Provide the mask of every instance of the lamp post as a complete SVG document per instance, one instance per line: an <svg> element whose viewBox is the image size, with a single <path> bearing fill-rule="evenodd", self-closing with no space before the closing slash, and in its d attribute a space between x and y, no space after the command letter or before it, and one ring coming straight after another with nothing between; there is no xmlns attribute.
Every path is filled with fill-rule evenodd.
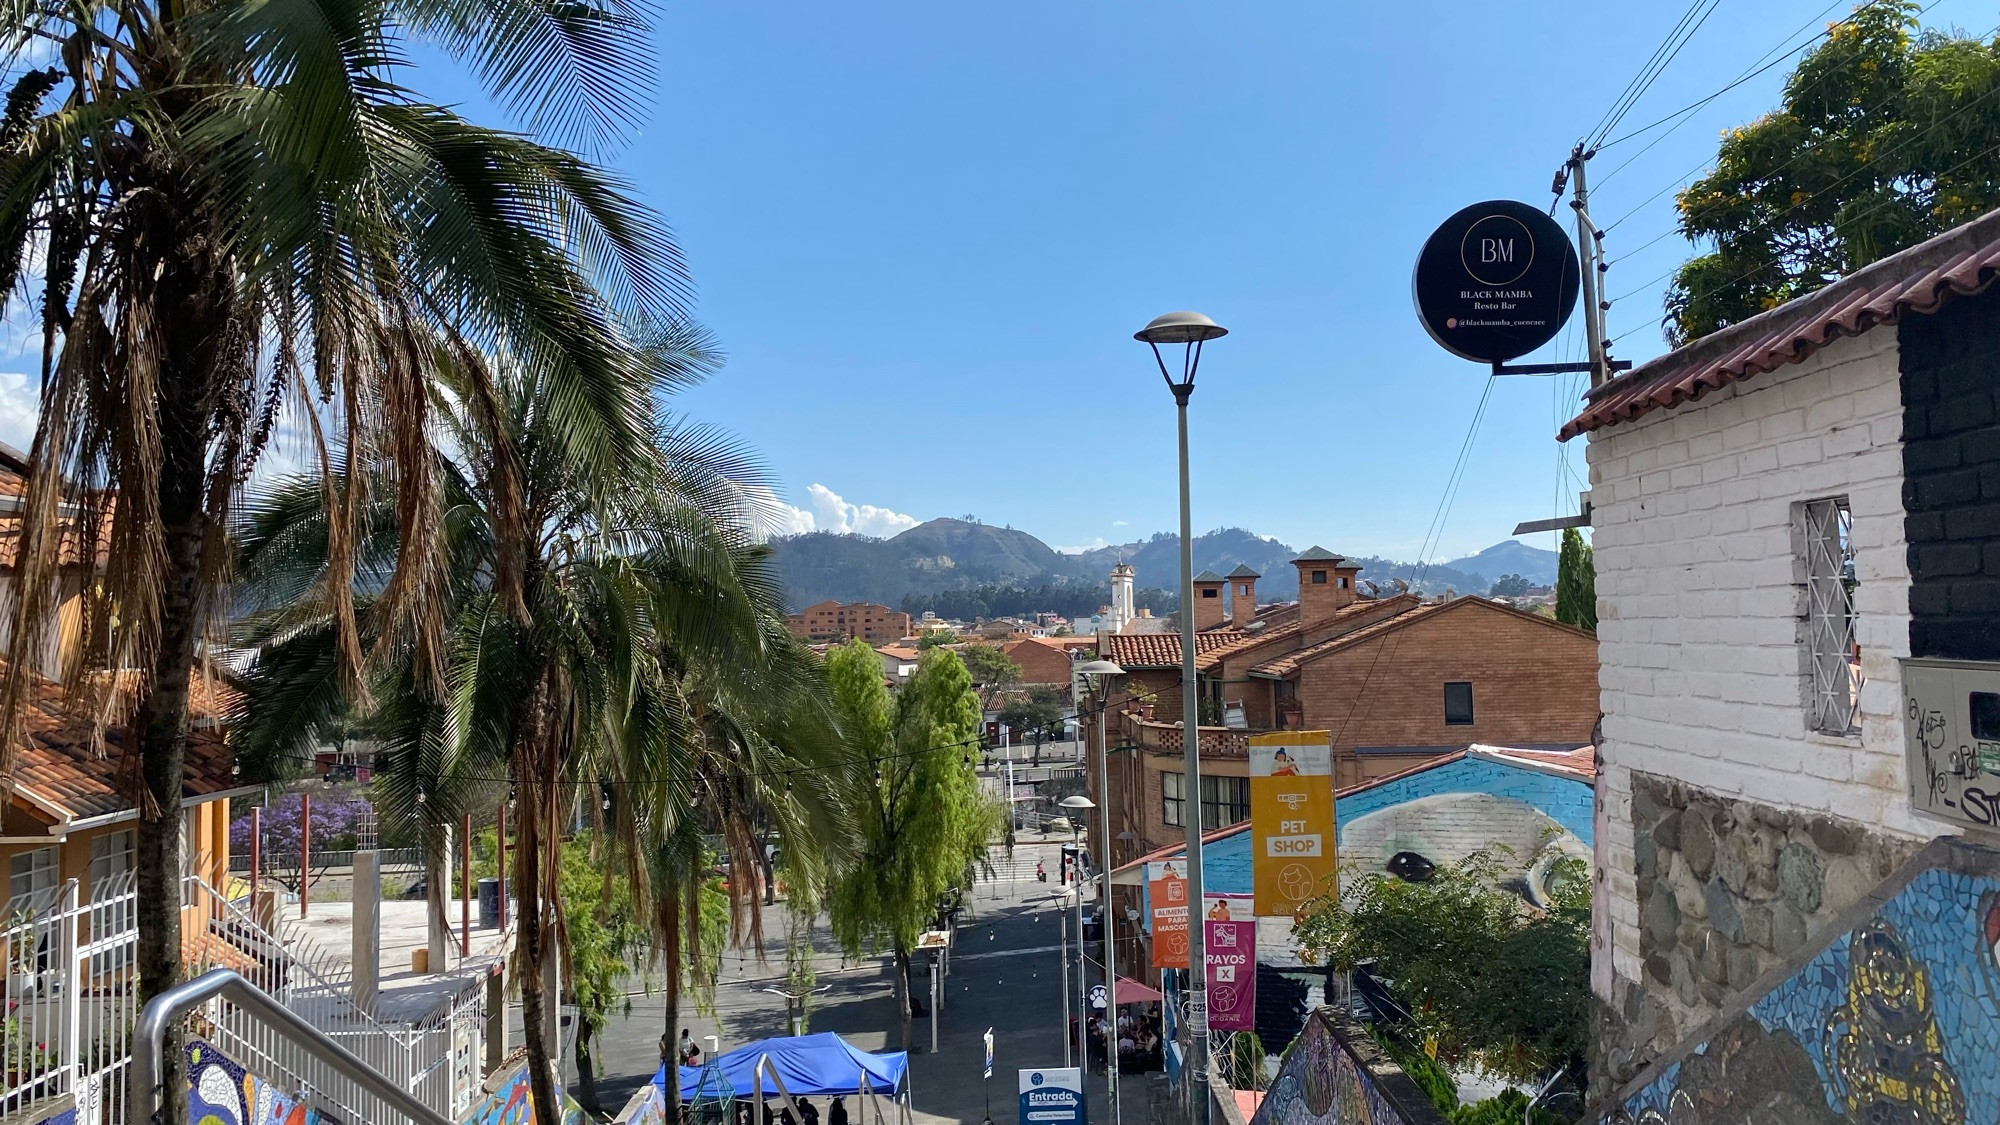
<svg viewBox="0 0 2000 1125"><path fill-rule="evenodd" d="M1070 890L1076 921L1077 945L1077 980L1076 987L1078 1028L1079 1063L1087 1071L1088 1062L1086 1029L1089 1012L1087 1001L1088 991L1082 909L1084 892L1084 881L1080 840L1082 815L1097 805L1084 795L1072 795L1063 799L1057 804L1070 812L1073 838L1073 859L1071 867L1074 877Z"/></svg>
<svg viewBox="0 0 2000 1125"><path fill-rule="evenodd" d="M1207 1125L1209 1119L1206 1080L1209 1045L1207 1010L1205 945L1199 910L1203 897L1201 846L1199 733L1195 637L1192 624L1194 604L1187 417L1187 407L1204 343L1227 334L1227 330L1201 313L1184 311L1161 314L1134 335L1134 339L1148 344L1177 406L1181 568L1181 607L1184 789L1195 812L1186 817L1186 882L1190 911L1186 1026L1189 1034L1189 1054L1184 1064L1188 1080L1189 1125ZM1162 345L1183 347L1181 380L1176 382L1161 351Z"/></svg>
<svg viewBox="0 0 2000 1125"><path fill-rule="evenodd" d="M1105 677L1124 674L1123 668L1111 660L1099 659L1078 665L1077 672L1090 678L1097 701L1097 762L1101 857L1097 857L1100 874L1100 919L1111 1031L1107 1032L1107 1078L1112 1125L1121 1125L1119 1098L1119 1063L1114 1036L1117 1019L1116 983L1117 979L1115 943L1109 874L1113 867L1106 726L1108 710L1108 695L1104 688Z"/></svg>

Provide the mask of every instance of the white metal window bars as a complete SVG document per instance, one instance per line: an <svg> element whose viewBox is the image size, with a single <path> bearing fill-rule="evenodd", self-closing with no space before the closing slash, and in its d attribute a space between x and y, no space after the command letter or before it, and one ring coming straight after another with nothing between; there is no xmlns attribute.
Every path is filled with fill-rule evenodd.
<svg viewBox="0 0 2000 1125"><path fill-rule="evenodd" d="M136 1018L136 876L124 871L94 883L86 901L76 880L6 902L0 917L0 1091L0 1120L55 1095L74 1094L82 1125L122 1125L125 1120L132 1031ZM484 1017L483 989L468 988L444 1011L414 1026L385 1025L351 1002L351 975L344 960L322 949L288 918L269 931L245 910L196 878L183 879L183 957L191 975L216 967L234 970L429 1107L448 1116L461 1115L478 1089L454 1063L478 1054ZM345 1120L388 1122L402 1117L369 1091L238 1006L218 996L188 1015L189 1033L210 1041L237 1062Z"/></svg>
<svg viewBox="0 0 2000 1125"><path fill-rule="evenodd" d="M1855 659L1854 565L1850 514L1845 497L1810 501L1802 505L1806 604L1804 655L1807 666L1809 719L1812 730L1840 736L1858 731L1858 697L1860 678Z"/></svg>

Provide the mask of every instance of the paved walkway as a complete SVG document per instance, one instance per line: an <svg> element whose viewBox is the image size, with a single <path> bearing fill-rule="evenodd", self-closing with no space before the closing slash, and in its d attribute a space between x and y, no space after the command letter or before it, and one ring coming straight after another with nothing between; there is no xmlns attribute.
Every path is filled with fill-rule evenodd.
<svg viewBox="0 0 2000 1125"><path fill-rule="evenodd" d="M991 1025L996 1041L995 1075L990 1084L994 1125L1017 1125L1018 1069L1063 1064L1061 930L1049 897L1059 865L1059 843L1051 836L1047 842L1017 844L1011 865L1001 848L993 856L1001 877L978 885L958 934L945 1005L938 1014L938 1052L930 1052L931 1020L912 1020L912 1115L918 1125L979 1124L986 1111L982 1033ZM706 1049L705 1036L717 1034L724 1052L758 1038L786 1034L784 1000L762 989L783 986L785 917L782 904L765 912L766 961L733 950L726 954L713 1016L699 1016L684 1008L684 1022ZM864 1050L894 1049L902 1044L887 957L850 964L839 953L822 925L815 934L819 983L831 989L815 999L809 1031L836 1031ZM656 1071L665 1002L658 993L633 995L630 1015L613 1018L602 1045L601 1102L613 1110ZM1145 1076L1127 1076L1122 1084L1125 1122L1145 1121ZM1088 1080L1091 1120L1109 1123L1107 1082L1101 1074ZM1037 858L1046 863L1051 882L1040 884L1032 877ZM918 990L929 987L919 969Z"/></svg>

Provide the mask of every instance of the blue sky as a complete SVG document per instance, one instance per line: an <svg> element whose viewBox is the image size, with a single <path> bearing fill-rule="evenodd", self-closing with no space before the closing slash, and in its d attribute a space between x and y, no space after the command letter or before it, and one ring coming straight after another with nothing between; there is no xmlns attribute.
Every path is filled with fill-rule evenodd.
<svg viewBox="0 0 2000 1125"><path fill-rule="evenodd" d="M1191 411L1196 529L1229 525L1355 554L1417 555L1487 376L1432 344L1410 308L1409 271L1425 235L1460 205L1498 196L1546 204L1553 171L1680 17L1685 4L1271 1L1243 4L1021 0L1011 4L731 2L668 5L660 22L661 79L648 124L615 160L678 231L700 291L698 313L731 357L724 373L681 403L762 451L802 525L890 532L908 520L970 513L1068 547L1130 538L1175 526L1173 406L1134 330L1159 311L1195 307L1233 330L1209 350ZM1609 149L1592 162L1594 212L1611 229L1611 328L1624 358L1660 352L1658 278L1686 255L1677 236L1634 250L1672 227L1671 190L1712 157L1718 131L1774 106L1787 62L1721 97L1615 175L1657 132ZM1434 558L1474 551L1574 501L1553 435L1577 388L1546 378L1509 378L1497 384ZM1714 92L1775 47L1801 42L1846 8L1817 0L1726 0L1625 121L1635 127ZM1924 21L1984 34L2000 20L1993 0L1936 0ZM33 411L25 382L0 376L0 439L25 444ZM1575 331L1535 359L1576 358ZM418 74L413 84L443 98L462 88ZM29 360L0 348L0 371L30 371ZM1581 443L1571 444L1570 470L1584 475Z"/></svg>

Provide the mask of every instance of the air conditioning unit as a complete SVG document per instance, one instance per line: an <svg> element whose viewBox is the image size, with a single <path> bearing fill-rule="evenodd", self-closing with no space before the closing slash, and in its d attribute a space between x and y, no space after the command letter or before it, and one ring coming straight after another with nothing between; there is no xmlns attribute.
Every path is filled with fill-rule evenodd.
<svg viewBox="0 0 2000 1125"><path fill-rule="evenodd" d="M1974 828L2000 829L2000 663L1914 658L1903 660L1904 714L1912 808L1925 815Z"/></svg>

